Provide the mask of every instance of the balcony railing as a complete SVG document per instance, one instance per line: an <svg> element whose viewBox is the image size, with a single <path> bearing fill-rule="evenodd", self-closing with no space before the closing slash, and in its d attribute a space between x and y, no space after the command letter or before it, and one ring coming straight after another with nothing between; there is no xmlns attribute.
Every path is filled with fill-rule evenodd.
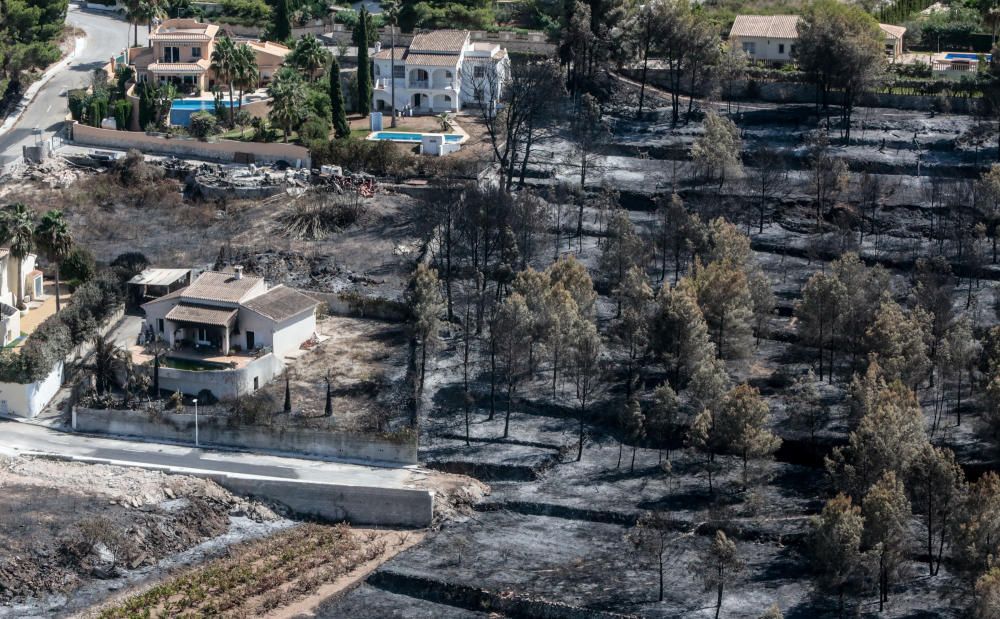
<svg viewBox="0 0 1000 619"><path fill-rule="evenodd" d="M409 88L429 88L429 80L411 80L408 85Z"/></svg>

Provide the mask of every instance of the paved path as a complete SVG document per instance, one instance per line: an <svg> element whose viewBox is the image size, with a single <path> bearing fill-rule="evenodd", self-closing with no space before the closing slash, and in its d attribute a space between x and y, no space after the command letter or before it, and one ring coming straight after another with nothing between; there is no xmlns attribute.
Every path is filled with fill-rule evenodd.
<svg viewBox="0 0 1000 619"><path fill-rule="evenodd" d="M425 476L414 467L402 468L383 468L351 464L308 460L266 455L199 449L189 447L95 437L52 430L38 425L0 419L0 455L22 455L39 454L60 456L83 461L91 461L149 468L168 468L176 472L205 473L221 473L253 478L303 481L366 487L397 488L411 487L414 481Z"/></svg>
<svg viewBox="0 0 1000 619"><path fill-rule="evenodd" d="M0 166L21 156L21 146L34 144L33 129L41 129L46 139L60 129L67 112L66 90L89 85L93 70L102 66L131 42L130 25L119 17L110 14L84 11L71 6L67 14L66 24L83 29L86 35L84 47L70 65L51 78L39 91L15 126L0 137ZM139 44L146 45L146 33L144 28L139 28Z"/></svg>

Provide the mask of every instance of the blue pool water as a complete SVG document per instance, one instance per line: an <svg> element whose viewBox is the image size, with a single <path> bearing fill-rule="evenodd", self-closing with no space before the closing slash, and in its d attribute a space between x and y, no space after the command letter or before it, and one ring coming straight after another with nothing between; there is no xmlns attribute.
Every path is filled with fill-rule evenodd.
<svg viewBox="0 0 1000 619"><path fill-rule="evenodd" d="M214 111L215 107L214 101L210 100L186 99L175 99L171 101L170 122L173 125L187 127L190 123L190 115L199 111ZM229 100L223 100L221 105L226 106L230 105Z"/></svg>
<svg viewBox="0 0 1000 619"><path fill-rule="evenodd" d="M385 140L401 142L421 142L423 134L406 132L400 132L380 131L373 134L372 138L378 140ZM445 135L444 137L446 142L458 142L462 139L462 135Z"/></svg>
<svg viewBox="0 0 1000 619"><path fill-rule="evenodd" d="M950 60L968 60L975 61L979 59L980 55L973 53L948 53L945 55L945 59ZM986 61L991 61L991 54L984 54L983 56Z"/></svg>

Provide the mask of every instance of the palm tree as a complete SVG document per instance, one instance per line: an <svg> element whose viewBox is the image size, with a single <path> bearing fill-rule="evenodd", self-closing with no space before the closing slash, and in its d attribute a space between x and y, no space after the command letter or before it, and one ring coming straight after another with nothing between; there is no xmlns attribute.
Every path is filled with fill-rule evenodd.
<svg viewBox="0 0 1000 619"><path fill-rule="evenodd" d="M301 83L301 79L296 71L286 67L277 72L268 87L268 94L271 99L271 108L269 116L272 122L283 128L284 142L287 143L290 130L302 120L303 108L306 102L304 90Z"/></svg>
<svg viewBox="0 0 1000 619"><path fill-rule="evenodd" d="M154 20L166 17L166 12L160 0L140 0L138 8L138 16L147 24L147 34L151 33L151 26Z"/></svg>
<svg viewBox="0 0 1000 619"><path fill-rule="evenodd" d="M211 63L210 67L215 73L219 80L228 84L229 94L229 125L233 126L233 116L234 82L237 65L237 49L231 38L225 36L218 40L211 55Z"/></svg>
<svg viewBox="0 0 1000 619"><path fill-rule="evenodd" d="M23 309L24 283L23 262L31 252L33 248L34 230L33 213L22 203L14 203L6 207L0 214L0 245L7 245L11 256L17 260L17 294L16 305Z"/></svg>
<svg viewBox="0 0 1000 619"><path fill-rule="evenodd" d="M255 89L260 82L259 69L256 60L256 56L252 48L246 44L242 44L236 47L234 67L234 84L240 88L240 96L238 105L238 109L241 110L244 95L246 90Z"/></svg>
<svg viewBox="0 0 1000 619"><path fill-rule="evenodd" d="M54 272L56 296L56 309L57 313L61 310L60 291L60 264L69 254L73 247L73 240L68 223L60 210L54 209L45 213L34 232L35 242L38 247L54 266Z"/></svg>
<svg viewBox="0 0 1000 619"><path fill-rule="evenodd" d="M381 5L383 13L390 26L391 34L390 52L391 56L390 82L391 90L391 128L397 128L397 122L395 104L395 32L398 21L400 6L398 0L385 0Z"/></svg>
<svg viewBox="0 0 1000 619"><path fill-rule="evenodd" d="M116 381L116 371L124 362L123 351L116 346L115 342L104 335L98 335L93 340L93 357L89 369L94 377L96 390L99 395L107 392Z"/></svg>
<svg viewBox="0 0 1000 619"><path fill-rule="evenodd" d="M315 79L319 70L329 62L331 55L323 47L315 36L310 33L295 42L293 49L289 56L289 63L298 68L311 80Z"/></svg>
<svg viewBox="0 0 1000 619"><path fill-rule="evenodd" d="M125 0L125 10L127 19L134 29L134 47L138 47L138 25L142 18L144 8L141 5L141 0Z"/></svg>

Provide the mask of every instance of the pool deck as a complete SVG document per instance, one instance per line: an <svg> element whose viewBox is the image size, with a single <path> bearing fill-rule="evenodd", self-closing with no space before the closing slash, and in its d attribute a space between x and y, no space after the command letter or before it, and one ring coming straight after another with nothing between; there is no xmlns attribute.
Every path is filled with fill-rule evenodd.
<svg viewBox="0 0 1000 619"><path fill-rule="evenodd" d="M418 141L400 140L385 140L375 137L377 133L391 133L423 135L445 135L447 136L458 135L462 136L459 140L451 141L446 140L447 143L456 144L463 144L467 142L470 136L452 117L449 121L453 131L448 133L423 131L425 132L402 130L384 126L382 130L378 131L372 131L365 139L369 141L391 141L396 143L409 144L418 144Z"/></svg>
<svg viewBox="0 0 1000 619"><path fill-rule="evenodd" d="M168 351L166 356L198 362L216 363L226 365L235 363L235 367L218 369L243 369L258 357L244 353L229 355L225 355L217 352L211 353L201 353L185 348ZM133 362L138 365L152 363L153 355L148 353L144 345L132 345L129 349Z"/></svg>

